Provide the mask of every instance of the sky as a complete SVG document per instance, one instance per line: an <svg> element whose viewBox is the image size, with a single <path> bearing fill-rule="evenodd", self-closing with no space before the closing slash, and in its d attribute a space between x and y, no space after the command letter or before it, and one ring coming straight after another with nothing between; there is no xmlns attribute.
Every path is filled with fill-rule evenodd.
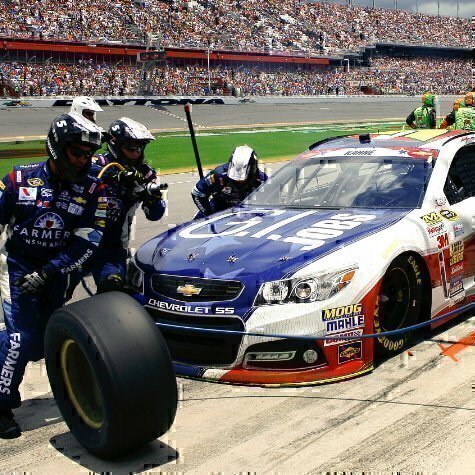
<svg viewBox="0 0 475 475"><path fill-rule="evenodd" d="M394 9L396 1L397 1L397 9L404 9L412 11L419 11L424 13L437 14L438 12L438 2L440 6L440 15L452 16L457 17L457 2L459 6L459 16L470 18L475 15L475 0L447 0L419 0L374 0L375 6L377 7ZM356 6L360 6L373 5L373 0L353 0L353 4ZM348 4L348 0L326 0L335 3Z"/></svg>

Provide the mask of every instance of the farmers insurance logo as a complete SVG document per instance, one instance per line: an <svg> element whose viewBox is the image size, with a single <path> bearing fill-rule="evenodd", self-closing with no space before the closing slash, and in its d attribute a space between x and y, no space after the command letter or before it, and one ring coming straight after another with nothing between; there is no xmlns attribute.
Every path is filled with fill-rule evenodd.
<svg viewBox="0 0 475 475"><path fill-rule="evenodd" d="M54 213L46 213L37 219L34 225L35 228L52 229L64 229L64 223L61 217Z"/></svg>

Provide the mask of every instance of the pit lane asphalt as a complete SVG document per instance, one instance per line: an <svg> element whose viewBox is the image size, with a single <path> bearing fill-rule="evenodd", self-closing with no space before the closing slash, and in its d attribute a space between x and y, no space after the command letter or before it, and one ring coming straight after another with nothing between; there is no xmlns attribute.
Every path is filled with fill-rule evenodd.
<svg viewBox="0 0 475 475"><path fill-rule="evenodd" d="M73 437L62 420L51 394L43 362L29 364L21 390L24 403L15 413L24 433L20 439L0 442L0 473L50 473L79 474L85 471L121 473L140 472L177 472L208 473L212 472L313 473L340 471L391 473L473 473L475 437L475 353L473 345L466 347L456 355L457 361L441 354L439 344L446 348L475 331L475 317L461 319L411 348L411 357L407 351L383 363L372 373L352 380L322 386L295 388L255 388L231 386L179 379L180 402L175 424L169 433L136 453L112 462L104 462L88 454ZM191 218L195 211L189 193L198 176L186 173L165 176L163 180L170 184L168 215L156 224L146 221L142 213L138 214L135 236L131 243L134 248L167 228ZM74 298L85 297L84 291L80 288ZM270 174L279 165L270 165Z"/></svg>

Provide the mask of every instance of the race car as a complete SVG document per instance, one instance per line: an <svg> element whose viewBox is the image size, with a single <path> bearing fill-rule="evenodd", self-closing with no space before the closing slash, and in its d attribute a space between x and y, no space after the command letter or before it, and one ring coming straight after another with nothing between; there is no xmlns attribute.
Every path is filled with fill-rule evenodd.
<svg viewBox="0 0 475 475"><path fill-rule="evenodd" d="M412 332L384 335L386 331L404 328L439 316L474 301L475 249L475 132L438 130L409 131L348 136L319 141L287 164L237 207L178 226L145 243L133 257L128 276L140 300L160 327L170 350L177 375L229 383L257 385L298 385L340 380L372 371L378 358L396 354L409 344ZM382 333L378 338L360 338L371 333ZM449 317L431 325L443 324Z"/></svg>
<svg viewBox="0 0 475 475"><path fill-rule="evenodd" d="M3 102L1 105L5 107L30 107L31 105L31 103L27 101L17 100L11 100L9 101Z"/></svg>

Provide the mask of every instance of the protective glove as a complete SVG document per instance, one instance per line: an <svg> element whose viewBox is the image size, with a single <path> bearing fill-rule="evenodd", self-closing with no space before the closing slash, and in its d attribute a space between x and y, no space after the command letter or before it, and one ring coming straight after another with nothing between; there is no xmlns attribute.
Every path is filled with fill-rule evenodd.
<svg viewBox="0 0 475 475"><path fill-rule="evenodd" d="M117 180L121 183L131 186L138 184L143 184L147 182L147 181L143 174L138 171L139 170L133 169L129 169L121 172L117 176Z"/></svg>
<svg viewBox="0 0 475 475"><path fill-rule="evenodd" d="M31 273L25 275L14 283L15 286L17 286L22 294L35 293L42 289L45 285L47 281L48 275L42 268Z"/></svg>

